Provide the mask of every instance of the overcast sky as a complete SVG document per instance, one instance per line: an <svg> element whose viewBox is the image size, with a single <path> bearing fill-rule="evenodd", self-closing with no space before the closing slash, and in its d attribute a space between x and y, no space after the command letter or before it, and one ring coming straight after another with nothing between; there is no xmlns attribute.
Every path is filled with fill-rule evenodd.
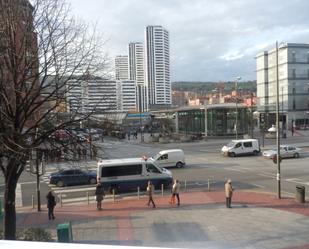
<svg viewBox="0 0 309 249"><path fill-rule="evenodd" d="M73 13L87 22L97 23L98 29L104 36L107 41L106 50L110 57L120 54L127 54L127 44L132 41L144 41L144 30L147 25L161 25L169 31L170 37L171 67L171 75L172 81L234 81L237 76L241 76L243 80L256 80L255 70L256 66L254 57L257 53L274 47L276 40L283 42L309 43L309 1L305 0L178 0L68 0L71 4Z"/></svg>

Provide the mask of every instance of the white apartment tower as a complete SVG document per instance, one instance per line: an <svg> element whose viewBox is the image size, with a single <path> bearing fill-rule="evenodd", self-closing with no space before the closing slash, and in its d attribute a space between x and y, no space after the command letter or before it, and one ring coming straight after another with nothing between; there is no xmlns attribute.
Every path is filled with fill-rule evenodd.
<svg viewBox="0 0 309 249"><path fill-rule="evenodd" d="M148 95L147 86L145 80L145 72L144 47L143 43L139 42L133 42L129 43L129 76L130 80L134 80L136 82L137 92L137 99L136 97L138 111L143 112L147 111L148 109Z"/></svg>
<svg viewBox="0 0 309 249"><path fill-rule="evenodd" d="M129 78L129 73L128 56L126 55L117 55L115 59L115 74L116 80L128 80Z"/></svg>
<svg viewBox="0 0 309 249"><path fill-rule="evenodd" d="M169 32L161 26L147 26L146 28L145 39L146 49L145 53L146 57L146 79L148 87L149 99L149 103L151 106L160 105L171 105L171 91L170 68L170 63L169 40Z"/></svg>

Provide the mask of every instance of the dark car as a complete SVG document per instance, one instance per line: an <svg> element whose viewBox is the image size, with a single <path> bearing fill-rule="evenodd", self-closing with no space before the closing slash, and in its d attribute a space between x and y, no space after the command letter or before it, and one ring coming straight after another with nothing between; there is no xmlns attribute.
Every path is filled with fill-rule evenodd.
<svg viewBox="0 0 309 249"><path fill-rule="evenodd" d="M50 178L50 184L53 184L58 186L59 187L70 185L92 184L96 184L97 180L96 181L97 177L96 172L92 171L86 171L78 169L69 169L67 170L62 170L58 172L54 173L51 174L49 180Z"/></svg>

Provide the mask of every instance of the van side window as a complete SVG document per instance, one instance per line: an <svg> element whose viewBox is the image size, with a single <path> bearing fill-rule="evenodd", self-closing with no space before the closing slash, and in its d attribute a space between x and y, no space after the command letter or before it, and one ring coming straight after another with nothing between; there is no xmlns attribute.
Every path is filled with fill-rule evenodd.
<svg viewBox="0 0 309 249"><path fill-rule="evenodd" d="M158 160L164 160L168 159L168 154L165 154L161 156Z"/></svg>
<svg viewBox="0 0 309 249"><path fill-rule="evenodd" d="M127 165L112 167L102 167L101 176L102 177L116 177L120 176L137 175L141 175L142 173L142 164L138 164L134 165Z"/></svg>
<svg viewBox="0 0 309 249"><path fill-rule="evenodd" d="M149 163L147 163L146 166L147 172L154 173L161 173L153 164Z"/></svg>
<svg viewBox="0 0 309 249"><path fill-rule="evenodd" d="M237 143L235 146L235 148L237 148L241 147L241 143Z"/></svg>
<svg viewBox="0 0 309 249"><path fill-rule="evenodd" d="M252 147L252 142L245 142L243 143L245 148L246 147L249 148L247 147Z"/></svg>

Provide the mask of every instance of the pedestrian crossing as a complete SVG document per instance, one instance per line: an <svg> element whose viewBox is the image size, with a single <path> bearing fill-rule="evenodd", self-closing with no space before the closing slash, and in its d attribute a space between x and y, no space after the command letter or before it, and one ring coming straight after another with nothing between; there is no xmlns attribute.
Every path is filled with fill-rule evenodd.
<svg viewBox="0 0 309 249"><path fill-rule="evenodd" d="M84 170L92 170L96 171L97 166L95 161L81 161L77 162L67 162L50 164L46 165L45 174L41 177L41 181L45 183L49 188L57 197L59 202L63 204L75 203L80 202L94 202L95 185L79 185L75 186L59 187L50 183L50 179L49 178L51 174L60 170L76 168Z"/></svg>

